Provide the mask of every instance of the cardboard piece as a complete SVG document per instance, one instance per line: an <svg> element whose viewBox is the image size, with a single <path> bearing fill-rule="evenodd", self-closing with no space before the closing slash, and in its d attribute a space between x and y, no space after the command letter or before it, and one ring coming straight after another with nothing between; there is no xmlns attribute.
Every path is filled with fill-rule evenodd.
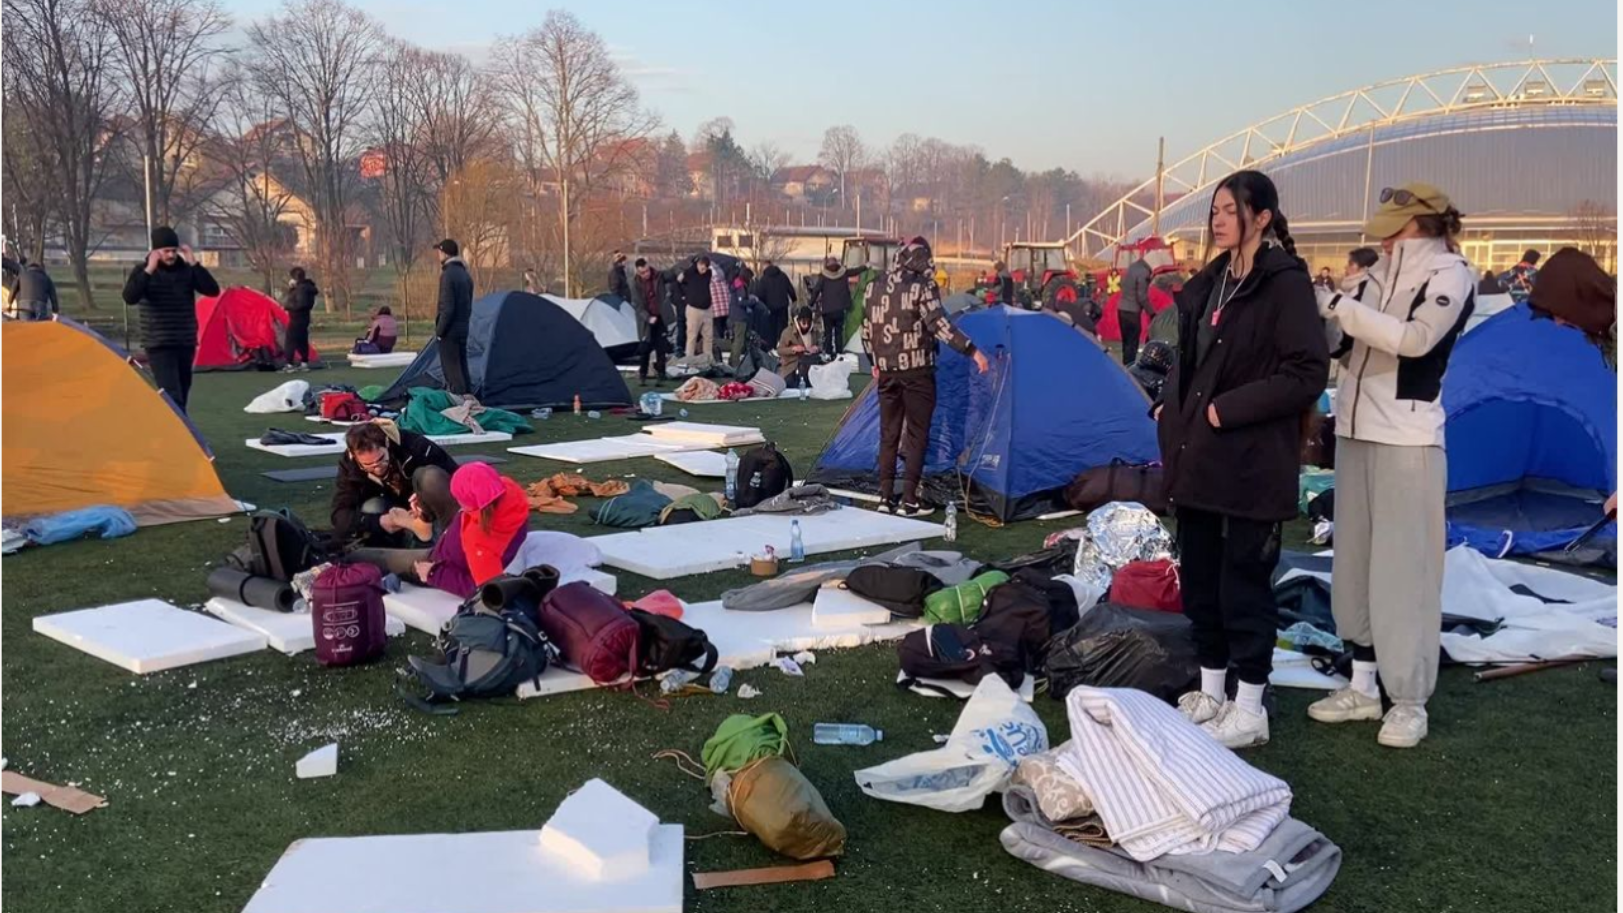
<svg viewBox="0 0 1623 913"><path fill-rule="evenodd" d="M817 592L814 600L813 625L818 628L845 628L855 624L867 625L888 623L892 616L890 610L837 585L823 585Z"/></svg>
<svg viewBox="0 0 1623 913"><path fill-rule="evenodd" d="M656 460L698 477L724 479L726 474L726 459L724 453L717 451L693 451L667 454L663 453L654 455Z"/></svg>
<svg viewBox="0 0 1623 913"><path fill-rule="evenodd" d="M204 605L205 611L221 620L240 628L263 635L271 649L291 655L315 648L315 638L311 616L307 613L286 613L256 608L215 596ZM386 619L386 635L399 636L405 634L406 626L398 619L389 615Z"/></svg>
<svg viewBox="0 0 1623 913"><path fill-rule="evenodd" d="M337 743L330 743L309 753L299 760L296 765L296 776L301 779L326 777L336 775L339 751Z"/></svg>
<svg viewBox="0 0 1623 913"><path fill-rule="evenodd" d="M71 786L60 786L30 778L8 770L0 773L0 792L11 795L37 794L46 804L81 816L93 810L107 807L108 801L104 798Z"/></svg>
<svg viewBox="0 0 1623 913"><path fill-rule="evenodd" d="M769 867L721 872L693 873L693 881L696 891L716 888L820 880L834 877L835 870L832 862L825 859L799 865Z"/></svg>
<svg viewBox="0 0 1623 913"><path fill-rule="evenodd" d="M245 445L251 449L286 457L298 457L343 454L345 447L343 440L345 432L327 432L314 435L333 441L328 445L265 445L255 438L245 440ZM510 441L512 437L511 433L491 431L480 434L469 433L446 435L433 435L428 438L442 447L481 443L498 443Z"/></svg>
<svg viewBox="0 0 1623 913"><path fill-rule="evenodd" d="M660 825L653 836L649 870L634 879L597 881L585 878L562 859L541 850L539 828L518 831L304 839L291 844L242 913L681 913L683 896L683 828L679 825ZM454 884L446 880L454 872Z"/></svg>
<svg viewBox="0 0 1623 913"><path fill-rule="evenodd" d="M659 822L657 817L600 779L594 778L564 800L542 829L540 843L542 849L565 861L579 873L595 880L624 880L644 875L651 865L651 841Z"/></svg>
<svg viewBox="0 0 1623 913"><path fill-rule="evenodd" d="M37 617L32 622L33 631L137 674L146 674L262 650L268 645L265 636L153 599L149 599Z"/></svg>

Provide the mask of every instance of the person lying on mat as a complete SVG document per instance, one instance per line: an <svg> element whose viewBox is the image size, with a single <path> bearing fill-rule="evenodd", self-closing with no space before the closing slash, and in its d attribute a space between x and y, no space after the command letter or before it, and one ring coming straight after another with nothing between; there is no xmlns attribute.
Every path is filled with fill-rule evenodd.
<svg viewBox="0 0 1623 913"><path fill-rule="evenodd" d="M780 373L791 389L797 387L803 382L809 386L809 368L820 363L821 350L818 344L818 334L812 329L813 315L810 307L800 307L796 313L794 321L783 331L776 344L776 351L780 361Z"/></svg>
<svg viewBox="0 0 1623 913"><path fill-rule="evenodd" d="M515 481L499 474L486 463L471 463L457 469L449 485L459 509L432 549L357 549L348 556L354 561L373 564L386 572L445 591L465 600L487 581L501 574L517 554L525 537L530 507L524 490Z"/></svg>
<svg viewBox="0 0 1623 913"><path fill-rule="evenodd" d="M442 448L422 435L400 429L392 420L378 419L351 426L345 435L346 451L340 458L332 502L331 522L338 540L379 548L414 548L433 541L459 509L451 491L451 479L459 464Z"/></svg>

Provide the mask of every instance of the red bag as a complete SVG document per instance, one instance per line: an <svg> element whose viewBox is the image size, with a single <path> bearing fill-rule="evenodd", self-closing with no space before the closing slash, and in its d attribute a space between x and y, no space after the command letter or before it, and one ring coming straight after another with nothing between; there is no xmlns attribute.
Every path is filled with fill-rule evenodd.
<svg viewBox="0 0 1623 913"><path fill-rule="evenodd" d="M557 587L543 600L540 616L542 631L559 650L565 662L582 672L599 685L616 683L636 669L639 655L639 626L617 601L582 581Z"/></svg>
<svg viewBox="0 0 1623 913"><path fill-rule="evenodd" d="M755 390L747 384L734 381L721 386L717 394L717 399L730 400L739 400L748 399L755 395Z"/></svg>
<svg viewBox="0 0 1623 913"><path fill-rule="evenodd" d="M370 418L370 413L364 400L354 393L343 391L331 391L320 394L320 414L323 419L347 422L361 421Z"/></svg>
<svg viewBox="0 0 1623 913"><path fill-rule="evenodd" d="M1178 613L1182 612L1181 592L1177 565L1168 558L1152 561L1141 561L1128 563L1114 574L1108 598L1109 602L1132 608Z"/></svg>
<svg viewBox="0 0 1623 913"><path fill-rule="evenodd" d="M371 564L334 564L317 575L312 592L311 614L318 662L326 666L348 666L370 661L384 653L386 641L386 619L380 570Z"/></svg>

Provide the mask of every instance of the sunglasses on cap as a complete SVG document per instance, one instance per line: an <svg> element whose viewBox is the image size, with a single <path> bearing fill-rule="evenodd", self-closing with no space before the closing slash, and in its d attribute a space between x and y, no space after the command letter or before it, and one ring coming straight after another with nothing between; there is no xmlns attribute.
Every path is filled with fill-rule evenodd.
<svg viewBox="0 0 1623 913"><path fill-rule="evenodd" d="M1412 203L1417 203L1434 213L1440 212L1435 206L1424 198L1406 189L1386 187L1382 189L1378 198L1380 203L1385 204L1389 202L1395 203L1399 206L1406 206Z"/></svg>

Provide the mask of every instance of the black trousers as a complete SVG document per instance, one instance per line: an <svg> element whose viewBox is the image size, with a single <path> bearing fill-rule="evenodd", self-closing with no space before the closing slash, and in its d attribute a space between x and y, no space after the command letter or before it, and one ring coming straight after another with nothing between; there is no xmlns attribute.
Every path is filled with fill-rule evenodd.
<svg viewBox="0 0 1623 913"><path fill-rule="evenodd" d="M467 339L441 338L439 342L440 359L445 382L448 392L460 395L466 395L471 392L466 348Z"/></svg>
<svg viewBox="0 0 1623 913"><path fill-rule="evenodd" d="M1200 667L1221 670L1233 666L1241 682L1265 685L1272 670L1272 653L1277 636L1278 614L1271 581L1280 553L1280 524L1243 519L1181 507L1176 511L1178 544L1181 558L1180 583L1184 612L1190 621Z"/></svg>
<svg viewBox="0 0 1623 913"><path fill-rule="evenodd" d="M1118 312L1119 323L1122 339L1122 357L1124 365L1130 366L1135 363L1139 347L1142 330L1141 317L1141 312Z"/></svg>
<svg viewBox="0 0 1623 913"><path fill-rule="evenodd" d="M880 419L879 466L879 495L886 500L895 500L895 476L899 448L903 464L903 485L900 500L911 503L918 502L925 454L936 397L935 369L928 368L880 375L877 381Z"/></svg>
<svg viewBox="0 0 1623 913"><path fill-rule="evenodd" d="M771 326L771 334L768 341L769 345L775 345L789 324L789 307L780 308L768 308Z"/></svg>
<svg viewBox="0 0 1623 913"><path fill-rule="evenodd" d="M639 367L638 376L640 381L645 381L649 376L650 360L654 362L656 380L666 377L667 357L671 348L667 328L663 319L659 319L645 326L646 333L639 346Z"/></svg>
<svg viewBox="0 0 1623 913"><path fill-rule="evenodd" d="M287 359L289 364L299 363L308 364L310 360L310 344L309 333L311 321L308 311L290 315L287 333L287 340L289 351Z"/></svg>
<svg viewBox="0 0 1623 913"><path fill-rule="evenodd" d="M684 357L688 354L686 350L686 335L687 331L686 304L682 301L673 302L676 315L676 331L674 339L674 350L677 357Z"/></svg>
<svg viewBox="0 0 1623 913"><path fill-rule="evenodd" d="M183 413L187 411L189 395L192 383L196 346L158 346L147 348L147 357L155 381Z"/></svg>
<svg viewBox="0 0 1623 913"><path fill-rule="evenodd" d="M823 325L823 350L830 358L837 357L843 351L845 342L844 327L846 311L833 314L824 313L822 317Z"/></svg>

